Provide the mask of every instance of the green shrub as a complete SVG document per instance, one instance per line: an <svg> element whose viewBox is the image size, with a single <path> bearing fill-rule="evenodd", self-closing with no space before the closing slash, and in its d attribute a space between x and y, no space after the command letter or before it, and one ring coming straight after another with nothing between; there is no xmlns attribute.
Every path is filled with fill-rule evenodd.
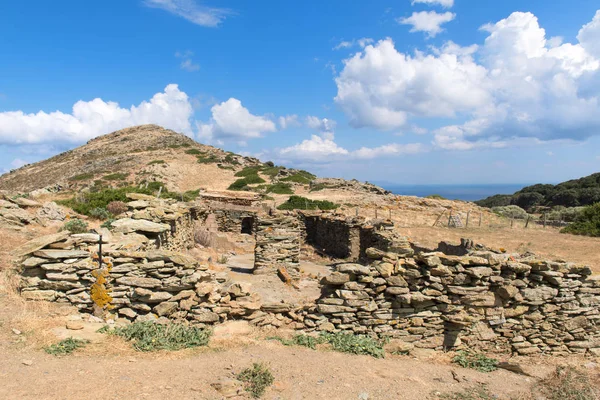
<svg viewBox="0 0 600 400"><path fill-rule="evenodd" d="M105 208L99 207L92 209L89 214L92 217L96 219L102 220L106 220L110 218L112 216L110 212Z"/></svg>
<svg viewBox="0 0 600 400"><path fill-rule="evenodd" d="M150 162L147 164L149 165L163 164L167 163L163 160L154 160Z"/></svg>
<svg viewBox="0 0 600 400"><path fill-rule="evenodd" d="M129 201L126 195L128 193L134 193L153 194L153 189L149 188L128 187L118 188L119 189L107 188L109 189L104 188L96 192L82 193L75 198L57 201L60 204L66 206L83 215L89 215L92 210L96 208L106 208L109 203L116 201L125 202Z"/></svg>
<svg viewBox="0 0 600 400"><path fill-rule="evenodd" d="M106 180L110 181L113 180L125 180L128 176L128 174L122 173L114 173L104 176L103 179Z"/></svg>
<svg viewBox="0 0 600 400"><path fill-rule="evenodd" d="M74 218L64 223L63 228L62 226L61 231L67 230L73 234L84 233L88 231L88 226L87 222L77 218Z"/></svg>
<svg viewBox="0 0 600 400"><path fill-rule="evenodd" d="M491 372L497 370L498 360L491 358L487 357L485 354L466 351L459 351L452 361L457 364L464 368L474 369L481 372Z"/></svg>
<svg viewBox="0 0 600 400"><path fill-rule="evenodd" d="M241 177L258 176L258 172L261 170L261 166L248 166L250 167L246 167L240 171L239 171L234 175L237 177Z"/></svg>
<svg viewBox="0 0 600 400"><path fill-rule="evenodd" d="M228 189L231 190L247 190L248 185L253 184L265 183L264 179L261 178L257 175L251 175L244 178L236 180L235 182L230 185Z"/></svg>
<svg viewBox="0 0 600 400"><path fill-rule="evenodd" d="M112 224L115 220L114 218L109 218L101 224L101 227L104 228L111 230L113 229Z"/></svg>
<svg viewBox="0 0 600 400"><path fill-rule="evenodd" d="M230 164L234 165L238 165L240 164L234 156L236 155L234 154L227 154L224 159L224 162Z"/></svg>
<svg viewBox="0 0 600 400"><path fill-rule="evenodd" d="M302 184L310 184L310 182L316 178L316 176L307 172L307 171L300 170L292 175L289 176L282 179L281 178L282 181L299 183Z"/></svg>
<svg viewBox="0 0 600 400"><path fill-rule="evenodd" d="M290 185L289 184L281 183L277 183L272 185L268 185L264 188L266 189L266 193L283 194L293 194L294 192Z"/></svg>
<svg viewBox="0 0 600 400"><path fill-rule="evenodd" d="M297 209L304 210L331 210L336 209L338 205L329 201L312 200L299 196L294 195L289 198L285 203L281 204L278 208L280 210L293 210Z"/></svg>
<svg viewBox="0 0 600 400"><path fill-rule="evenodd" d="M187 154L194 155L198 155L203 154L203 152L199 150L194 148L195 149L189 149L184 152Z"/></svg>
<svg viewBox="0 0 600 400"><path fill-rule="evenodd" d="M506 206L498 207L493 207L491 211L499 215L508 218L523 219L527 219L528 215L526 211L519 207L515 205L510 205Z"/></svg>
<svg viewBox="0 0 600 400"><path fill-rule="evenodd" d="M572 234L596 237L600 237L600 202L593 205L585 207L579 214L574 222L561 230L561 233L568 233Z"/></svg>
<svg viewBox="0 0 600 400"><path fill-rule="evenodd" d="M86 340L77 339L72 337L63 340L55 344L53 344L44 348L45 352L52 355L65 355L70 354L74 351L85 346L90 341Z"/></svg>
<svg viewBox="0 0 600 400"><path fill-rule="evenodd" d="M320 183L318 184L312 185L310 189L310 192L320 191L325 189L329 187L328 186L322 183Z"/></svg>
<svg viewBox="0 0 600 400"><path fill-rule="evenodd" d="M112 329L106 328L101 331L105 333L118 336L132 342L135 349L139 351L174 350L203 346L208 344L211 333L209 330L192 326L188 326L180 324L171 324L163 325L150 321L146 322L137 322L121 327L116 327Z"/></svg>
<svg viewBox="0 0 600 400"><path fill-rule="evenodd" d="M325 342L330 344L333 350L341 352L363 355L369 355L376 358L383 358L385 354L384 347L387 341L372 338L368 336L349 333L337 332L339 333L322 333L321 336Z"/></svg>
<svg viewBox="0 0 600 400"><path fill-rule="evenodd" d="M84 174L75 175L68 179L71 181L79 181L86 180L90 179L94 177L94 174L92 173L82 173Z"/></svg>
<svg viewBox="0 0 600 400"><path fill-rule="evenodd" d="M267 388L273 384L274 378L269 368L265 364L259 363L254 363L252 368L246 368L237 375L237 379L245 383L245 390L254 398L259 398L263 395Z"/></svg>
<svg viewBox="0 0 600 400"><path fill-rule="evenodd" d="M220 160L214 155L209 155L207 156L201 155L197 157L197 162L201 164L210 164L218 162Z"/></svg>
<svg viewBox="0 0 600 400"><path fill-rule="evenodd" d="M318 337L301 334L300 335L296 335L291 338L293 339L286 339L279 337L272 337L266 338L272 340L276 340L287 346L291 346L294 345L306 347L310 348L314 350L318 344L321 344L326 342L325 338L321 336L316 336Z"/></svg>

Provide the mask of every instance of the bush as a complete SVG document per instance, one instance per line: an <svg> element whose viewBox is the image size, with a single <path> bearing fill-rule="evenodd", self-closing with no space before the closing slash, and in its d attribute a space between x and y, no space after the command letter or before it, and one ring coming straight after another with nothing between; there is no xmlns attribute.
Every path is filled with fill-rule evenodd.
<svg viewBox="0 0 600 400"><path fill-rule="evenodd" d="M289 184L281 183L277 183L275 184L266 186L266 193L283 194L292 194L294 193L290 185Z"/></svg>
<svg viewBox="0 0 600 400"><path fill-rule="evenodd" d="M368 336L349 333L337 332L339 333L322 333L321 336L323 340L331 345L333 350L341 352L363 355L369 355L378 358L383 358L385 354L384 349L386 341L372 338Z"/></svg>
<svg viewBox="0 0 600 400"><path fill-rule="evenodd" d="M264 393L267 388L273 384L274 378L269 368L265 364L259 363L254 363L252 368L246 368L237 375L237 379L245 383L245 390L254 398L260 398Z"/></svg>
<svg viewBox="0 0 600 400"><path fill-rule="evenodd" d="M111 202L107 204L106 208L112 215L117 216L127 211L128 207L125 202L121 201L111 201Z"/></svg>
<svg viewBox="0 0 600 400"><path fill-rule="evenodd" d="M111 230L113 229L112 224L115 220L114 218L110 218L101 224L101 228L105 228L109 230Z"/></svg>
<svg viewBox="0 0 600 400"><path fill-rule="evenodd" d="M79 181L86 180L90 179L94 177L94 174L92 173L83 173L85 174L81 174L73 176L68 180L72 181Z"/></svg>
<svg viewBox="0 0 600 400"><path fill-rule="evenodd" d="M244 178L236 180L235 182L230 185L228 189L231 190L246 190L248 189L248 185L253 184L265 183L264 179L261 178L257 175L251 175Z"/></svg>
<svg viewBox="0 0 600 400"><path fill-rule="evenodd" d="M55 344L48 346L44 348L45 352L52 355L65 355L70 354L74 351L85 346L90 341L73 338L67 338Z"/></svg>
<svg viewBox="0 0 600 400"><path fill-rule="evenodd" d="M204 155L199 155L197 158L197 162L201 164L210 164L218 162L220 160L216 156L211 154L211 155L206 156Z"/></svg>
<svg viewBox="0 0 600 400"><path fill-rule="evenodd" d="M248 166L250 167L246 167L240 171L239 171L234 175L237 177L241 177L258 176L258 172L260 171L261 167L259 166Z"/></svg>
<svg viewBox="0 0 600 400"><path fill-rule="evenodd" d="M92 209L89 214L92 217L96 219L102 220L106 220L110 218L111 217L111 213L105 208L99 207Z"/></svg>
<svg viewBox="0 0 600 400"><path fill-rule="evenodd" d="M497 370L498 360L491 358L489 358L485 355L481 353L477 353L461 351L453 358L452 362L456 363L462 367L467 368L474 369L481 372L491 372Z"/></svg>
<svg viewBox="0 0 600 400"><path fill-rule="evenodd" d="M338 205L329 201L312 200L299 196L291 196L285 203L281 204L278 208L280 210L294 210L298 209L303 210L331 210L336 209Z"/></svg>
<svg viewBox="0 0 600 400"><path fill-rule="evenodd" d="M150 183L148 188L128 187L124 187L116 189L109 188L100 190L96 192L83 193L72 199L57 201L60 204L71 208L79 214L89 215L92 210L96 208L107 208L108 204L115 201L128 202L127 193L140 193L152 195L154 192L152 184L159 184L157 186L161 187L163 183L157 182Z"/></svg>
<svg viewBox="0 0 600 400"><path fill-rule="evenodd" d="M572 234L596 237L600 237L600 202L593 205L586 207L581 211L574 222L561 230L561 233L568 233Z"/></svg>
<svg viewBox="0 0 600 400"><path fill-rule="evenodd" d="M310 178L315 176L313 175L308 175L305 173L299 172L284 178L280 180L282 181L289 182L293 182L303 184L310 184L310 182L315 178Z"/></svg>
<svg viewBox="0 0 600 400"><path fill-rule="evenodd" d="M77 218L74 218L64 223L63 228L62 226L61 231L67 230L73 234L84 233L88 231L88 226L87 222Z"/></svg>
<svg viewBox="0 0 600 400"><path fill-rule="evenodd" d="M528 215L526 211L519 207L515 205L509 205L507 206L497 207L493 207L492 210L495 213L501 216L508 218L523 219L527 219Z"/></svg>
<svg viewBox="0 0 600 400"><path fill-rule="evenodd" d="M185 151L186 154L195 155L199 155L204 153L197 149L189 149Z"/></svg>
<svg viewBox="0 0 600 400"><path fill-rule="evenodd" d="M101 332L123 337L125 340L132 341L135 349L139 351L174 350L203 346L208 344L211 333L209 330L192 326L188 326L180 324L170 324L164 325L150 322L137 322L121 327L116 327L113 329L104 328Z"/></svg>

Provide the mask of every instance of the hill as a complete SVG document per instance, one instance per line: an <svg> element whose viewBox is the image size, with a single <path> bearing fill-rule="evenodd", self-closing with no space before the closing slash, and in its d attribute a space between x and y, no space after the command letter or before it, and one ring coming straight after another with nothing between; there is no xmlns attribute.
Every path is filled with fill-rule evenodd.
<svg viewBox="0 0 600 400"><path fill-rule="evenodd" d="M237 191L252 191L264 194L283 195L301 194L328 189L347 192L379 195L389 193L371 184L339 179L316 179L316 176L306 171L277 166L270 162L263 162L255 158L244 156L199 143L186 136L156 125L142 125L121 130L92 139L86 144L37 163L24 166L0 176L0 189L11 192L56 191L66 192L95 191L101 188L136 187L151 185L156 190L162 185L166 191L181 193L187 192L232 190Z"/></svg>
<svg viewBox="0 0 600 400"><path fill-rule="evenodd" d="M579 179L571 180L554 185L550 184L538 184L526 187L517 192L512 195L496 195L474 202L483 207L491 207L511 205L516 205L526 210L531 210L535 207L552 207L556 206L573 207L590 205L595 203L600 202L600 173L596 173Z"/></svg>

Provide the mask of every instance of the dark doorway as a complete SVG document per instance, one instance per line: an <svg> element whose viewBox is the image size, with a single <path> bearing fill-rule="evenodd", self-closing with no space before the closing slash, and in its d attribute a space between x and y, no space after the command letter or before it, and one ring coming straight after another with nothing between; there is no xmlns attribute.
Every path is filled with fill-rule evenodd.
<svg viewBox="0 0 600 400"><path fill-rule="evenodd" d="M253 232L254 218L252 217L245 217L242 219L241 226L241 233L244 234L252 234Z"/></svg>

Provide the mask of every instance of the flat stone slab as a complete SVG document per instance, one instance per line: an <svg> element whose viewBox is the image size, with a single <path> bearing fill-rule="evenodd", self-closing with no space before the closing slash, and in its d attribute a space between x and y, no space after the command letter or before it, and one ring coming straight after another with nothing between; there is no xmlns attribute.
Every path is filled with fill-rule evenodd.
<svg viewBox="0 0 600 400"><path fill-rule="evenodd" d="M58 233L39 237L32 240L26 243L15 250L14 253L17 257L22 257L32 253L38 250L42 249L48 245L53 243L58 242L65 240L70 236L70 232L66 231Z"/></svg>
<svg viewBox="0 0 600 400"><path fill-rule="evenodd" d="M81 250L59 250L46 249L42 250L34 251L34 256L49 259L60 259L81 258L86 258L90 256L89 252Z"/></svg>
<svg viewBox="0 0 600 400"><path fill-rule="evenodd" d="M150 221L144 220L137 220L128 218L124 218L113 222L112 225L114 232L127 233L137 232L156 233L161 233L166 231L170 229L170 226L166 224L155 223Z"/></svg>

